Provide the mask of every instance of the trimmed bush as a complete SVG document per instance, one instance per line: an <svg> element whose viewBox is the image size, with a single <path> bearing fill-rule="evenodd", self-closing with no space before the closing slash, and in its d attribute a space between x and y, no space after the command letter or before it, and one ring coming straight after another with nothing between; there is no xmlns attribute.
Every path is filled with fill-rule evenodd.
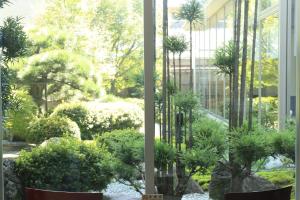
<svg viewBox="0 0 300 200"><path fill-rule="evenodd" d="M77 124L71 120L70 119L56 116L50 116L52 117L44 118L39 118L30 123L28 130L29 130L28 134L28 138L27 138L29 142L37 143L41 143L44 141L54 137L70 136L74 136L75 137L80 138L80 130Z"/></svg>
<svg viewBox="0 0 300 200"><path fill-rule="evenodd" d="M59 140L50 141L47 145L34 148L31 152L22 151L19 157L16 161L16 171L22 182L25 187L29 187L60 191L83 192L96 191L100 191L106 188L111 181L113 174L112 167L114 164L114 159L106 149L96 147L95 143L89 143L87 144L74 138L62 138Z"/></svg>
<svg viewBox="0 0 300 200"><path fill-rule="evenodd" d="M115 171L115 178L120 182L125 182L129 183L136 191L141 193L142 186L140 181L137 181L141 178L143 169L142 165L144 154L144 136L140 133L134 130L126 129L128 130L118 130L106 133L101 136L97 138L97 143L99 147L107 146L109 150L118 161L114 167Z"/></svg>
<svg viewBox="0 0 300 200"><path fill-rule="evenodd" d="M193 138L194 146L201 149L208 148L206 147L212 148L216 148L218 155L222 156L226 150L226 139L225 141L226 135L226 131L223 125L220 123L214 120L203 117L193 123Z"/></svg>
<svg viewBox="0 0 300 200"><path fill-rule="evenodd" d="M32 98L26 91L21 90L17 90L13 92L14 99L16 106L10 107L7 111L6 115L7 114L5 122L5 128L6 128L8 132L10 137L15 141L24 141L27 139L28 131L27 127L28 127L31 121L36 115L38 111L38 107L37 106L34 102Z"/></svg>
<svg viewBox="0 0 300 200"><path fill-rule="evenodd" d="M143 122L143 110L138 106L134 104L124 102L110 103L89 102L87 105L92 115L92 121L90 121L91 128L90 129L92 135L101 134L115 130L130 129L138 129L142 126Z"/></svg>
<svg viewBox="0 0 300 200"><path fill-rule="evenodd" d="M89 121L90 117L90 113L86 106L81 103L63 103L65 104L61 104L55 108L54 112L50 115L53 116L67 117L70 119L75 122L76 122L80 129L81 133L81 139L85 140L88 139L92 139L92 135L90 130L89 129L90 126Z"/></svg>
<svg viewBox="0 0 300 200"><path fill-rule="evenodd" d="M279 133L275 133L273 138L272 143L274 150L273 150L275 154L282 155L294 161L295 163L295 151L296 131L294 130L289 130Z"/></svg>

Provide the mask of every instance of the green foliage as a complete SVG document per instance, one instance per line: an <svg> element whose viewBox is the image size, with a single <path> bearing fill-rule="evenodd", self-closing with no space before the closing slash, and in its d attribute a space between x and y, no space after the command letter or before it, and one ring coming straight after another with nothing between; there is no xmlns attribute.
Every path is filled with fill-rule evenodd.
<svg viewBox="0 0 300 200"><path fill-rule="evenodd" d="M199 184L204 191L208 192L209 188L209 185L211 181L211 174L207 173L209 174L203 174L205 175L200 174L196 174L192 177L193 179L194 180Z"/></svg>
<svg viewBox="0 0 300 200"><path fill-rule="evenodd" d="M230 41L227 45L216 50L215 55L215 67L216 65L219 69L221 74L222 73L228 75L234 74L233 73L234 66L235 60L235 46L233 41Z"/></svg>
<svg viewBox="0 0 300 200"><path fill-rule="evenodd" d="M106 188L106 187L111 181L113 174L112 167L115 160L107 150L103 148L99 148L93 143L88 143L88 144L72 138L62 138L58 141L54 140L49 142L47 145L34 148L31 152L22 151L16 162L16 171L24 186L29 187L52 190L61 191L83 192L96 191L100 191Z"/></svg>
<svg viewBox="0 0 300 200"><path fill-rule="evenodd" d="M278 98L276 97L263 97L261 102L262 112L262 125L265 127L272 128L276 128L276 126L278 119ZM257 98L255 98L253 102L254 106L254 115L256 115L257 117L259 110L259 99Z"/></svg>
<svg viewBox="0 0 300 200"><path fill-rule="evenodd" d="M183 4L178 13L175 14L176 18L181 20L185 20L194 25L198 24L196 23L201 23L204 19L203 7L199 1L197 0L189 0L187 3Z"/></svg>
<svg viewBox="0 0 300 200"><path fill-rule="evenodd" d="M165 45L168 50L175 54L176 53L183 53L187 48L187 43L186 43L184 38L183 37L171 36L167 38L164 45Z"/></svg>
<svg viewBox="0 0 300 200"><path fill-rule="evenodd" d="M198 102L198 100L194 94L190 91L186 92L177 92L174 96L175 106L177 106L182 109L186 112L191 109L193 109L197 106Z"/></svg>
<svg viewBox="0 0 300 200"><path fill-rule="evenodd" d="M268 180L277 186L281 188L284 187L288 186L293 184L295 180L294 179L294 171L286 170L282 170L284 171L265 171L259 172L256 174Z"/></svg>
<svg viewBox="0 0 300 200"><path fill-rule="evenodd" d="M216 150L216 154L217 152L218 157L222 157L224 154L227 148L226 147L226 131L224 126L220 123L214 120L206 118L207 117L202 117L193 123L193 136L194 146L200 149L211 148L217 149Z"/></svg>
<svg viewBox="0 0 300 200"><path fill-rule="evenodd" d="M73 136L79 138L80 138L80 130L77 124L69 119L56 116L53 116L49 117L45 117L36 119L31 122L28 128L29 132L28 131L28 136L27 138L29 142L38 143L40 143L51 138L56 137L69 136Z"/></svg>
<svg viewBox="0 0 300 200"><path fill-rule="evenodd" d="M114 130L126 129L130 128L137 129L141 127L143 123L143 111L140 107L136 105L131 103L121 102L105 103L101 103L96 101L94 102L90 102L87 104L88 108L91 112L92 117L90 123L90 130L93 135L100 134Z"/></svg>
<svg viewBox="0 0 300 200"><path fill-rule="evenodd" d="M27 138L28 131L27 127L28 127L33 118L35 118L38 110L37 106L34 102L32 98L26 91L22 90L17 90L13 91L13 98L16 102L16 105L11 107L7 110L5 123L5 127L14 140L20 141L25 141Z"/></svg>
<svg viewBox="0 0 300 200"><path fill-rule="evenodd" d="M92 21L93 28L99 33L100 39L104 48L101 49L101 53L105 55L102 59L107 68L111 73L105 73L104 82L107 92L116 95L124 96L123 94L129 93L129 97L131 92L130 90L141 84L135 81L141 75L143 62L142 15L142 6L141 1L135 0L103 0L98 2L96 13ZM133 93L139 93L139 91L133 91Z"/></svg>
<svg viewBox="0 0 300 200"><path fill-rule="evenodd" d="M248 132L245 130L237 130L234 134L232 138L233 140L231 143L231 147L232 152L235 156L236 162L246 167L250 170L251 170L252 165L257 161L261 159L263 159L273 155L272 148L271 139L273 134L262 129L257 129L252 132Z"/></svg>
<svg viewBox="0 0 300 200"><path fill-rule="evenodd" d="M3 6L10 3L10 1L8 0L0 0L0 8L1 8L5 7Z"/></svg>
<svg viewBox="0 0 300 200"><path fill-rule="evenodd" d="M115 177L118 181L123 183L125 182L129 183L136 191L141 192L140 190L142 187L141 183L138 181L142 174L142 165L144 154L144 136L140 133L134 130L127 129L125 130L118 130L106 133L101 136L97 138L97 143L99 147L107 146L109 150L118 161L114 167L115 171Z"/></svg>
<svg viewBox="0 0 300 200"><path fill-rule="evenodd" d="M273 150L275 154L280 155L282 155L294 161L295 163L295 148L296 134L296 130L288 130L278 133L274 133L274 135L272 139L272 143L274 150Z"/></svg>
<svg viewBox="0 0 300 200"><path fill-rule="evenodd" d="M155 161L155 167L160 170L163 170L169 163L173 163L175 160L176 153L174 148L170 146L170 145L166 143L160 142L157 141L155 144L155 157L154 155Z"/></svg>
<svg viewBox="0 0 300 200"><path fill-rule="evenodd" d="M9 61L15 58L20 57L24 55L26 50L26 44L27 38L25 32L23 31L23 27L21 24L21 19L17 17L16 18L10 17L4 21L4 25L0 27L0 31L2 34L2 44L1 42L2 52L4 57L4 61ZM1 8L1 4L0 2L0 6Z"/></svg>
<svg viewBox="0 0 300 200"><path fill-rule="evenodd" d="M30 86L30 91L39 106L43 103L43 94L45 94L45 89L47 86L47 95L51 96L54 100L64 100L68 99L73 96L77 95L78 91L82 92L87 96L97 96L97 88L96 84L93 79L90 75L90 66L92 65L87 59L82 57L63 50L57 50L39 54L31 57L27 63L28 67L24 69L22 76L23 80Z"/></svg>
<svg viewBox="0 0 300 200"><path fill-rule="evenodd" d="M78 127L79 126L81 133L81 139L85 140L87 139L91 139L92 137L91 133L90 132L90 126L91 126L89 122L91 116L90 112L86 106L84 104L80 103L63 103L65 104L61 104L55 108L51 116L55 116L66 117L77 123Z"/></svg>

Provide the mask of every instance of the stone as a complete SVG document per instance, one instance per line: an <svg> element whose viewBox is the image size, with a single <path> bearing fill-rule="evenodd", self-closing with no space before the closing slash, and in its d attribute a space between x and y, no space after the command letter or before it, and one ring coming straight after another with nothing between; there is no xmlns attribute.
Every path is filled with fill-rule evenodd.
<svg viewBox="0 0 300 200"><path fill-rule="evenodd" d="M184 194L192 194L196 193L200 194L204 194L204 192L200 185L195 181L191 178L190 178L187 184L187 186L185 190Z"/></svg>
<svg viewBox="0 0 300 200"><path fill-rule="evenodd" d="M212 173L212 178L209 187L209 195L211 199L216 200L223 200L224 198L224 194L230 192L231 182L231 173L229 169L228 163L222 164L224 163L219 162L216 166ZM252 174L243 177L240 182L241 188L240 186L240 191L236 191L239 192L256 192L277 189L277 187L273 184L267 180L261 177Z"/></svg>
<svg viewBox="0 0 300 200"><path fill-rule="evenodd" d="M224 198L224 194L229 192L230 191L231 181L231 173L228 167L228 165L226 162L225 164L220 162L218 162L212 173L211 180L209 187L209 195L211 199L216 200L223 200Z"/></svg>
<svg viewBox="0 0 300 200"><path fill-rule="evenodd" d="M3 162L4 183L4 188L5 194L4 192L5 200L21 200L22 198L22 185L20 180L17 176L15 171L15 167L16 165L15 160L11 159L4 159Z"/></svg>
<svg viewBox="0 0 300 200"><path fill-rule="evenodd" d="M273 184L267 180L261 177L255 175L251 175L243 179L242 183L241 184L242 191L240 192L254 192L270 190L278 189L278 187L277 187Z"/></svg>

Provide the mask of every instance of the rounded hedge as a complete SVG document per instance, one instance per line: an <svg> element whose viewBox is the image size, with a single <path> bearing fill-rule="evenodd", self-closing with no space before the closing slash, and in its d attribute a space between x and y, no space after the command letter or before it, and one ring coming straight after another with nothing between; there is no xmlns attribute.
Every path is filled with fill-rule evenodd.
<svg viewBox="0 0 300 200"><path fill-rule="evenodd" d="M25 187L29 187L59 191L81 192L98 191L105 189L110 182L113 176L113 166L114 160L106 149L102 148L96 147L95 143L89 143L87 144L74 138L61 138L57 140L50 141L46 144L35 148L30 152L22 151L16 161L16 172Z"/></svg>
<svg viewBox="0 0 300 200"><path fill-rule="evenodd" d="M79 126L81 133L81 139L85 140L88 139L92 139L92 135L89 127L90 127L89 121L90 117L90 113L86 106L84 104L80 103L63 103L56 107L51 116L55 116L66 117L77 123L78 127Z"/></svg>
<svg viewBox="0 0 300 200"><path fill-rule="evenodd" d="M143 121L143 110L137 105L130 103L123 102L103 103L95 102L91 102L87 104L92 116L90 124L91 125L90 129L93 135L101 134L115 130L130 129L137 129L142 127Z"/></svg>
<svg viewBox="0 0 300 200"><path fill-rule="evenodd" d="M46 117L36 119L32 122L30 124L28 128L28 136L27 138L28 142L38 143L42 143L44 141L54 137L71 136L78 138L80 138L80 130L77 124L71 120L70 119L56 116L50 116L52 117L44 118Z"/></svg>

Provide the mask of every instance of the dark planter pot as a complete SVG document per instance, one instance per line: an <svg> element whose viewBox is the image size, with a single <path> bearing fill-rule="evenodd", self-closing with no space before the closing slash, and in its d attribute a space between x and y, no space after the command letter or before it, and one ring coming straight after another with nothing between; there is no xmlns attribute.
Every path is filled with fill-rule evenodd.
<svg viewBox="0 0 300 200"><path fill-rule="evenodd" d="M164 200L163 195L161 194L146 194L148 195L143 195L142 200Z"/></svg>
<svg viewBox="0 0 300 200"><path fill-rule="evenodd" d="M172 176L166 176L162 177L156 177L156 184L157 190L159 194L168 195L173 195L173 191L174 177Z"/></svg>
<svg viewBox="0 0 300 200"><path fill-rule="evenodd" d="M173 196L165 195L163 200L181 200L182 198L182 196Z"/></svg>
<svg viewBox="0 0 300 200"><path fill-rule="evenodd" d="M93 193L73 192L69 192L55 191L43 190L28 188L26 188L25 191L26 200L84 200L103 200L103 194L101 193Z"/></svg>

